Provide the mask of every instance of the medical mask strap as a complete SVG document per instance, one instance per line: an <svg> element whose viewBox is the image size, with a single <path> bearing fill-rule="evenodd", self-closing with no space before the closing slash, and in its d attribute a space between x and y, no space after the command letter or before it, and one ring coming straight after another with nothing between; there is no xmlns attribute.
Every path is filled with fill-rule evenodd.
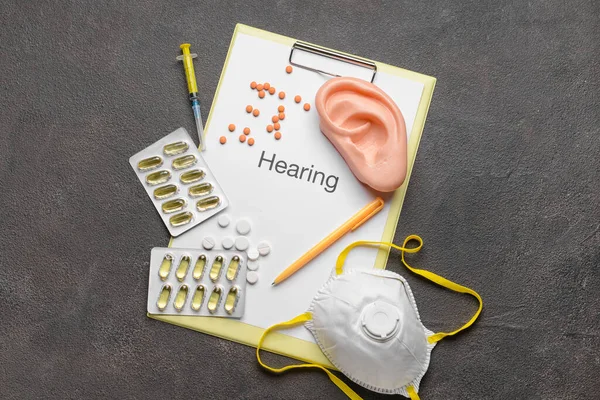
<svg viewBox="0 0 600 400"><path fill-rule="evenodd" d="M262 367L274 373L282 373L288 370L298 368L318 368L324 371L329 376L330 380L348 396L351 400L364 400L355 392L344 382L323 366L316 364L301 364L291 365L280 368L272 368L263 363L260 357L260 349L266 337L271 331L281 329L290 328L300 324L302 324L312 319L312 314L309 312L305 312L290 320L289 321L273 325L266 329L259 340L256 352L257 360Z"/></svg>
<svg viewBox="0 0 600 400"><path fill-rule="evenodd" d="M387 246L401 251L401 259L406 268L412 272L425 278L445 288L461 293L469 294L476 298L479 304L478 310L469 321L457 330L450 332L440 332L430 336L427 339L429 343L435 343L447 336L452 336L471 326L476 321L482 310L483 304L482 299L477 292L467 287L458 284L426 270L413 268L405 261L405 253L416 253L423 247L423 240L417 235L410 235L405 240L402 247L396 245L392 243L384 242L360 241L355 242L346 247L340 254L336 263L336 274L340 275L343 271L343 267L346 257L353 248L359 246ZM413 239L420 244L416 247L412 248L406 248L407 243Z"/></svg>

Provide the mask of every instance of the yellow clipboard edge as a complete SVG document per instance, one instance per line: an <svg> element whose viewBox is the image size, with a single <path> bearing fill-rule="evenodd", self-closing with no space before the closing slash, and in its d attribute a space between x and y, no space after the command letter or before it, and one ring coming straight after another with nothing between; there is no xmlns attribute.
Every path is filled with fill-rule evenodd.
<svg viewBox="0 0 600 400"><path fill-rule="evenodd" d="M435 78L397 67L382 63L376 62L379 71L384 72L423 83L424 87L408 144L407 153L407 176L405 182L393 195L389 213L381 240L389 242L393 241L401 210L419 145L434 89L436 80ZM264 329L235 320L222 318L148 314L147 317L165 322L253 347L255 348ZM280 333L275 332L267 337L264 344L264 349L270 352L307 362L320 364L331 369L336 369L324 355L316 344ZM245 34L291 46L297 40L242 24L237 24L234 31L205 127L205 132L208 132L215 107L233 47L239 33ZM385 269L389 255L389 250L380 249L376 258L374 268ZM172 246L173 238L171 237L168 246Z"/></svg>

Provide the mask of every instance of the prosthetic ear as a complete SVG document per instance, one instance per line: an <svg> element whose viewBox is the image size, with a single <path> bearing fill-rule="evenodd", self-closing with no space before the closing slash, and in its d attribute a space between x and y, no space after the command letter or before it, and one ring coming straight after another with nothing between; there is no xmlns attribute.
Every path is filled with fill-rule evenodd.
<svg viewBox="0 0 600 400"><path fill-rule="evenodd" d="M401 112L392 99L376 85L356 78L344 77L329 80L318 91L316 97L316 105L320 118L320 129L332 143L345 160L353 173L361 182L380 192L390 192L401 186L405 179L407 167L407 141L405 121Z"/></svg>

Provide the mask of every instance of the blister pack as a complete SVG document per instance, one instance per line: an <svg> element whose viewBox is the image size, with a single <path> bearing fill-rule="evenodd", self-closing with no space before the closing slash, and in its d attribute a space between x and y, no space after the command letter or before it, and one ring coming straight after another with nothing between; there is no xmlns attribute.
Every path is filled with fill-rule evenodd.
<svg viewBox="0 0 600 400"><path fill-rule="evenodd" d="M147 311L151 314L207 316L212 316L234 318L241 318L244 312L246 285L247 261L245 252L236 251L164 248L152 248L150 266Z"/></svg>
<svg viewBox="0 0 600 400"><path fill-rule="evenodd" d="M226 208L228 204L228 199L188 134L184 128L180 128L130 158L130 163L172 236L177 236L197 225Z"/></svg>

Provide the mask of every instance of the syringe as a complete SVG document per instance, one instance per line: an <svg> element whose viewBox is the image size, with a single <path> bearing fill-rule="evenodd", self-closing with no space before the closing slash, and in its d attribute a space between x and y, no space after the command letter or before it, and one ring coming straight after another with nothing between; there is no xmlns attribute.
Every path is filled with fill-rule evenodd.
<svg viewBox="0 0 600 400"><path fill-rule="evenodd" d="M198 96L198 91L194 69L192 60L198 56L194 53L190 53L190 43L185 43L180 45L183 54L177 57L177 60L182 60L184 67L189 93L189 97L192 107L196 124L199 141L199 147L200 151L205 151L204 134L201 115L200 104Z"/></svg>

